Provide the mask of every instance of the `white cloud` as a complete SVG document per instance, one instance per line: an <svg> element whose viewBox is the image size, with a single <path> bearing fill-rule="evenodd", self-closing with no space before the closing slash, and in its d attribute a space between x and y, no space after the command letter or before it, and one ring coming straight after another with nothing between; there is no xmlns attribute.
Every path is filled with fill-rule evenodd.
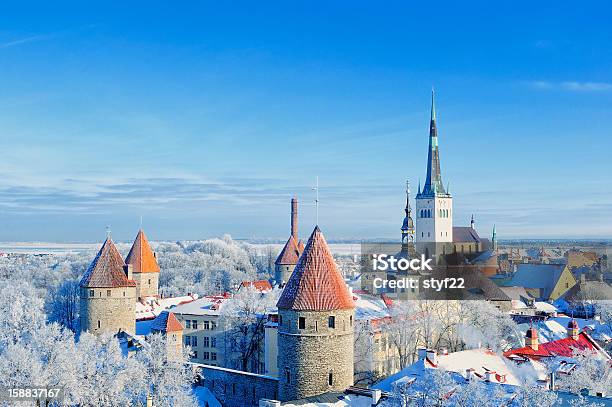
<svg viewBox="0 0 612 407"><path fill-rule="evenodd" d="M536 89L549 90L560 90L580 92L599 92L612 91L612 83L606 82L589 82L567 81L558 82L544 81L532 81L528 83Z"/></svg>
<svg viewBox="0 0 612 407"><path fill-rule="evenodd" d="M0 43L0 48L7 48L23 44L28 43L39 41L48 38L48 36L46 35L36 35L28 37Z"/></svg>

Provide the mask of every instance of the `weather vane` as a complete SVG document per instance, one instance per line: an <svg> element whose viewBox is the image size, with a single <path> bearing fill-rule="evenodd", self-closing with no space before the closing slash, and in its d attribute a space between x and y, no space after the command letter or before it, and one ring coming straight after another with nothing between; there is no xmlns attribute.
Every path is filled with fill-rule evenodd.
<svg viewBox="0 0 612 407"><path fill-rule="evenodd" d="M107 238L110 239L111 237L111 227L110 225L106 225L106 230Z"/></svg>

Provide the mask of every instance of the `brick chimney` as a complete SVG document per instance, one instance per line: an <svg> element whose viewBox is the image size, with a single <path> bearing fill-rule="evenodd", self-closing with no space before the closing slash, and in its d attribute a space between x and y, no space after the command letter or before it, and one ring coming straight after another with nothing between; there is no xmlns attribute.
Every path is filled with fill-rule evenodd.
<svg viewBox="0 0 612 407"><path fill-rule="evenodd" d="M537 351L539 346L537 330L531 326L530 327L526 333L525 342L526 346L530 347L534 350Z"/></svg>
<svg viewBox="0 0 612 407"><path fill-rule="evenodd" d="M291 201L291 234L297 243L298 239L298 203L297 198L293 197Z"/></svg>
<svg viewBox="0 0 612 407"><path fill-rule="evenodd" d="M579 332L579 328L577 322L572 318L568 324L567 328L567 332L568 338L571 338L575 340L578 340Z"/></svg>

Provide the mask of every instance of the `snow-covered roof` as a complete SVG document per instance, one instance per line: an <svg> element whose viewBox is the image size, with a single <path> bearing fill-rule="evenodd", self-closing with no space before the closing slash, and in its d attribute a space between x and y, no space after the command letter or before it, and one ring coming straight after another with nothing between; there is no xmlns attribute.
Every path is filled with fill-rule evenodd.
<svg viewBox="0 0 612 407"><path fill-rule="evenodd" d="M558 312L558 308L553 305L549 303L540 301L536 301L535 303L534 301L534 307L539 311L546 313L554 313Z"/></svg>
<svg viewBox="0 0 612 407"><path fill-rule="evenodd" d="M544 321L535 322L533 326L538 332L539 343L544 343L562 339L567 337L567 325L572 318L568 316L559 316L549 318ZM612 333L609 326L593 319L574 319L580 330L587 329L591 338L604 342L608 342L612 340ZM530 326L529 323L518 324L519 329L525 333Z"/></svg>
<svg viewBox="0 0 612 407"><path fill-rule="evenodd" d="M229 298L221 296L208 296L186 303L182 304L172 308L172 312L177 315L181 314L196 315L203 315L218 316L220 313L220 309L224 302L226 302Z"/></svg>
<svg viewBox="0 0 612 407"><path fill-rule="evenodd" d="M486 349L473 349L453 353L437 355L437 362L435 366L424 359L419 360L401 371L382 380L372 387L386 391L391 391L395 383L400 379L415 378L417 382L425 374L428 369L442 369L446 371L456 373L465 381L467 369L473 369L474 379L485 381L487 371L496 372L490 383L518 386L520 382L515 374L516 369L513 362L496 353ZM546 377L545 367L539 363L533 361L530 365L524 368L523 374L531 375L535 378Z"/></svg>
<svg viewBox="0 0 612 407"><path fill-rule="evenodd" d="M194 301L198 298L198 294L191 294L193 295L163 298L151 297L146 297L136 303L136 320L154 319L162 312L176 306Z"/></svg>
<svg viewBox="0 0 612 407"><path fill-rule="evenodd" d="M193 388L193 392L198 402L198 405L204 407L204 406L213 407L222 407L221 403L219 402L208 388L203 386L197 386Z"/></svg>
<svg viewBox="0 0 612 407"><path fill-rule="evenodd" d="M282 404L283 407L343 407L347 406L354 407L372 407L372 401L371 397L354 394L338 394L336 395L324 395L326 398L320 398L314 397L312 402L302 400L294 402L290 401Z"/></svg>
<svg viewBox="0 0 612 407"><path fill-rule="evenodd" d="M353 298L356 306L355 315L356 320L368 320L384 318L390 316L389 311L384 301L380 296L376 296L364 294L353 294Z"/></svg>

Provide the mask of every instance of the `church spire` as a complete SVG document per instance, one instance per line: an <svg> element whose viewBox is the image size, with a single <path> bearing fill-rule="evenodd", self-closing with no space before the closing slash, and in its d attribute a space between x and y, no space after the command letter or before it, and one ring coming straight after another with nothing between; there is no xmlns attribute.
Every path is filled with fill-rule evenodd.
<svg viewBox="0 0 612 407"><path fill-rule="evenodd" d="M435 91L433 87L432 86L432 90L431 109L431 122L435 122L436 118L435 107Z"/></svg>
<svg viewBox="0 0 612 407"><path fill-rule="evenodd" d="M447 194L443 185L441 176L437 129L436 123L435 100L435 93L433 87L432 89L431 114L429 136L429 145L427 169L427 175L422 194L427 195Z"/></svg>

